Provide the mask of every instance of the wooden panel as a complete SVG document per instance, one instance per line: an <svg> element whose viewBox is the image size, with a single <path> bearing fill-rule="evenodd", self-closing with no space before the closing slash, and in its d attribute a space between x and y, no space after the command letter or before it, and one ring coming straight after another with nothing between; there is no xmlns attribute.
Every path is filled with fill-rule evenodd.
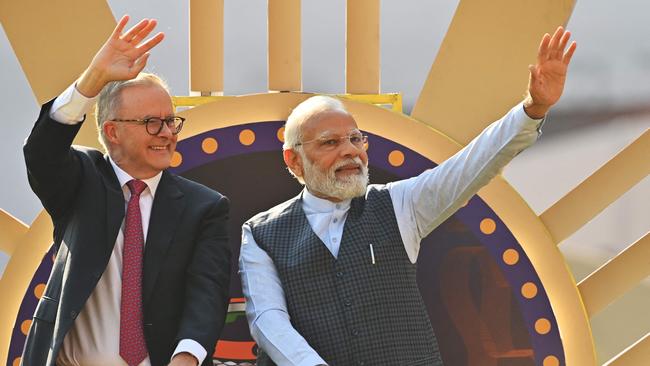
<svg viewBox="0 0 650 366"><path fill-rule="evenodd" d="M528 65L535 62L538 46L544 33L552 33L558 26L566 23L573 9L574 0L491 0L461 0L447 33L412 112L413 117L439 130L464 146L489 124L497 119L523 98L526 90L528 77Z"/></svg>
<svg viewBox="0 0 650 366"><path fill-rule="evenodd" d="M43 210L34 221L25 235L21 237L8 264L0 281L0 294L2 294L2 306L0 306L0 348L0 360L7 360L8 350L15 321L19 308L29 284L44 255L48 250L52 242L53 225L47 213Z"/></svg>
<svg viewBox="0 0 650 366"><path fill-rule="evenodd" d="M273 91L302 91L301 68L301 0L268 0L268 90Z"/></svg>
<svg viewBox="0 0 650 366"><path fill-rule="evenodd" d="M539 216L551 233L555 241L559 243L576 231L636 184L650 174L650 128L633 142L543 213Z"/></svg>
<svg viewBox="0 0 650 366"><path fill-rule="evenodd" d="M641 339L617 356L605 364L605 366L636 366L647 365L650 358L650 332Z"/></svg>
<svg viewBox="0 0 650 366"><path fill-rule="evenodd" d="M190 90L205 93L215 93L223 92L224 38L224 0L190 0Z"/></svg>
<svg viewBox="0 0 650 366"><path fill-rule="evenodd" d="M0 209L0 250L4 252L6 255L11 256L20 238L27 232L28 228L25 224L2 209Z"/></svg>
<svg viewBox="0 0 650 366"><path fill-rule="evenodd" d="M363 94L380 94L380 0L347 0L346 25L346 93Z"/></svg>
<svg viewBox="0 0 650 366"><path fill-rule="evenodd" d="M622 295L631 289L641 281L650 275L650 232L640 239L582 281L577 285L583 299L587 314L590 318L603 309L609 304Z"/></svg>
<svg viewBox="0 0 650 366"><path fill-rule="evenodd" d="M60 93L81 74L94 55L111 33L116 24L110 9L105 0L64 0L54 1L25 0L21 1L0 1L0 18L3 27L39 104L42 104Z"/></svg>

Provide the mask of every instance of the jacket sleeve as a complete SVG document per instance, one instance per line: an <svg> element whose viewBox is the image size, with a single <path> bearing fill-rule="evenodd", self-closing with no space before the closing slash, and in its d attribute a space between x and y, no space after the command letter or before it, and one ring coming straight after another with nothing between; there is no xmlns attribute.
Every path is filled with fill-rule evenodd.
<svg viewBox="0 0 650 366"><path fill-rule="evenodd" d="M49 115L53 100L43 105L38 118L23 148L29 183L33 191L38 197L46 210L55 221L64 216L73 204L76 193L81 183L82 167L79 155L72 147L72 143L82 124L66 125L51 119Z"/></svg>

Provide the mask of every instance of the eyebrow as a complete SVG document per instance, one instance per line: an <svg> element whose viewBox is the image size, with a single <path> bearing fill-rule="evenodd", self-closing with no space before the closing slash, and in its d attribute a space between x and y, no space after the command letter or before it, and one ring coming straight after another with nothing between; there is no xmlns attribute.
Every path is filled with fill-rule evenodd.
<svg viewBox="0 0 650 366"><path fill-rule="evenodd" d="M332 133L330 132L332 131L325 131L319 135L316 139L319 139L331 137L335 136L339 137L348 136L354 133L360 133L362 132L358 129L353 129L349 131L348 131L346 135L340 135Z"/></svg>

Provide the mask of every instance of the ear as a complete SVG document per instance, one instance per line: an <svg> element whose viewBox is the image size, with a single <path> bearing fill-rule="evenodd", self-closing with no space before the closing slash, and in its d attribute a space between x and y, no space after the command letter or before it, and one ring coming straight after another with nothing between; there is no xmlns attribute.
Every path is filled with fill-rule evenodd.
<svg viewBox="0 0 650 366"><path fill-rule="evenodd" d="M101 126L103 133L106 138L106 140L112 144L115 144L119 143L119 137L118 139L119 134L118 127L114 122L109 121L105 121Z"/></svg>
<svg viewBox="0 0 650 366"><path fill-rule="evenodd" d="M287 166L291 171L292 173L298 177L303 177L304 173L303 168L302 156L292 149L287 149L283 151L283 155L284 161Z"/></svg>

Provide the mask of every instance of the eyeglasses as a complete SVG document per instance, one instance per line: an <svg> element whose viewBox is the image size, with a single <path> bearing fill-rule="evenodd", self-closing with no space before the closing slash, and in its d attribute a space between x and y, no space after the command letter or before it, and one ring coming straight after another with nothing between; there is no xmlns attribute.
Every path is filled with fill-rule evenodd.
<svg viewBox="0 0 650 366"><path fill-rule="evenodd" d="M157 117L151 117L143 119L113 119L110 121L119 122L125 122L132 123L145 124L147 132L151 135L157 135L163 130L163 125L167 125L173 135L178 134L182 129L185 118L177 116L162 119Z"/></svg>
<svg viewBox="0 0 650 366"><path fill-rule="evenodd" d="M367 145L368 141L368 136L363 135L359 132L355 132L348 135L339 137L330 137L328 136L315 139L298 143L293 146L297 147L311 143L317 143L317 148L326 151L331 151L336 149L342 144L347 141L348 141L355 147L359 149L365 149Z"/></svg>

